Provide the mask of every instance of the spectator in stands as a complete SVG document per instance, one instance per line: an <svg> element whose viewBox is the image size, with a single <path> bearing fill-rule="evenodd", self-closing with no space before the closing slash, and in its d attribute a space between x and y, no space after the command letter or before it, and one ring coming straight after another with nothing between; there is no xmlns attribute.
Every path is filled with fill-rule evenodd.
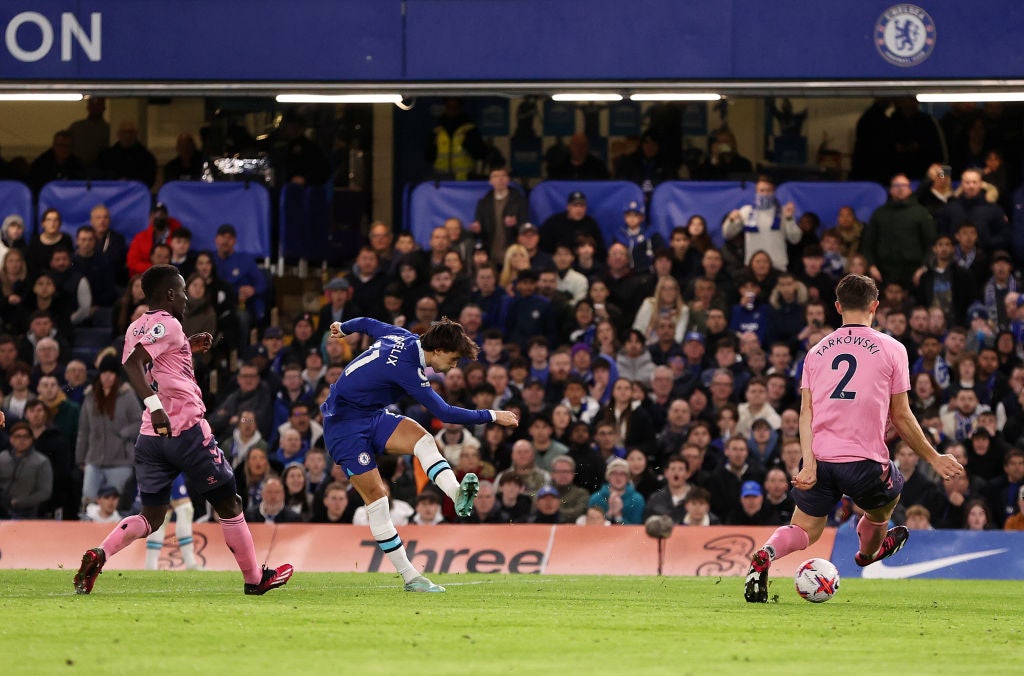
<svg viewBox="0 0 1024 676"><path fill-rule="evenodd" d="M351 285L347 279L340 277L334 277L323 286L329 301L321 307L318 322L318 332L322 336L331 323L345 321L356 316L357 310L348 302L351 298Z"/></svg>
<svg viewBox="0 0 1024 676"><path fill-rule="evenodd" d="M643 299L649 292L650 279L648 275L636 273L631 267L631 261L628 248L623 244L616 242L609 247L607 270L603 279L610 293L612 301L622 310L625 315L632 315L636 313Z"/></svg>
<svg viewBox="0 0 1024 676"><path fill-rule="evenodd" d="M37 394L39 398L47 407L47 415L50 422L71 444L72 451L74 451L77 438L77 431L79 427L80 405L68 399L57 377L53 375L43 375L38 379L37 388Z"/></svg>
<svg viewBox="0 0 1024 676"><path fill-rule="evenodd" d="M958 195L952 198L934 217L938 233L953 235L962 223L972 223L977 230L979 245L983 250L1008 249L1011 245L1011 236L1008 230L1006 215L1000 206L987 200L983 188L982 171L971 167L961 174L961 184Z"/></svg>
<svg viewBox="0 0 1024 676"><path fill-rule="evenodd" d="M0 519L31 519L42 516L42 507L51 499L53 487L53 470L48 457L34 447L34 436L28 422L15 422L9 429L10 448L0 452Z"/></svg>
<svg viewBox="0 0 1024 676"><path fill-rule="evenodd" d="M605 472L605 485L598 491L592 495L588 504L591 507L599 507L604 510L606 518L613 523L620 524L635 525L643 523L644 498L633 486L630 481L630 472L628 463L622 459L616 458L607 464Z"/></svg>
<svg viewBox="0 0 1024 676"><path fill-rule="evenodd" d="M263 481L260 503L255 507L250 506L246 511L245 516L247 523L273 523L277 524L290 523L299 523L303 520L301 516L286 506L285 501L286 493L281 479L274 477L269 477Z"/></svg>
<svg viewBox="0 0 1024 676"><path fill-rule="evenodd" d="M664 476L666 482L665 487L654 492L647 501L643 516L645 521L652 515L667 515L677 524L682 524L686 516L685 501L693 486L689 481L690 473L686 461L681 455L673 454L666 459Z"/></svg>
<svg viewBox="0 0 1024 676"><path fill-rule="evenodd" d="M1004 523L1003 528L1008 531L1024 531L1024 485L1018 490L1017 509L1017 513L1007 518Z"/></svg>
<svg viewBox="0 0 1024 676"><path fill-rule="evenodd" d="M441 496L432 488L428 487L417 496L415 503L415 514L410 520L410 524L422 526L431 526L446 523L446 520L441 509Z"/></svg>
<svg viewBox="0 0 1024 676"><path fill-rule="evenodd" d="M639 144L637 150L621 158L616 171L616 178L633 182L639 185L645 196L645 201L649 204L651 195L657 185L669 180L675 180L678 176L678 171L674 163L660 152L660 146L656 137L649 131L640 135Z"/></svg>
<svg viewBox="0 0 1024 676"><path fill-rule="evenodd" d="M117 140L99 155L96 166L109 178L116 180L133 180L141 182L149 188L154 186L156 175L156 160L153 154L139 142L139 133L137 125L129 119L121 122L116 133Z"/></svg>
<svg viewBox="0 0 1024 676"><path fill-rule="evenodd" d="M172 232L169 239L169 244L171 252L169 263L178 268L180 273L186 280L191 276L195 269L195 261L197 257L197 253L191 250L192 233L191 230L184 226Z"/></svg>
<svg viewBox="0 0 1024 676"><path fill-rule="evenodd" d="M274 473L269 462L267 450L258 446L252 446L248 451L242 464L242 470L236 474L238 493L247 509L258 506L262 498L262 491L264 483L268 478L273 477Z"/></svg>
<svg viewBox="0 0 1024 676"><path fill-rule="evenodd" d="M70 300L61 294L53 273L47 269L36 274L32 287L32 292L27 299L25 311L30 312L29 323L37 313L44 313L51 317L58 333L64 338L72 336L72 326L70 320Z"/></svg>
<svg viewBox="0 0 1024 676"><path fill-rule="evenodd" d="M616 360L616 365L622 378L632 381L648 382L656 366L646 348L646 336L634 328L629 333L621 351Z"/></svg>
<svg viewBox="0 0 1024 676"><path fill-rule="evenodd" d="M464 113L462 99L453 97L445 100L442 114L439 116L426 151L426 160L433 168L431 177L436 180L467 180L474 171L475 163L485 160L488 150L478 128Z"/></svg>
<svg viewBox="0 0 1024 676"><path fill-rule="evenodd" d="M575 460L567 454L554 457L551 462L551 472L552 486L557 492L561 504L560 511L562 523L571 523L585 513L588 506L590 495L587 491L574 483L576 464Z"/></svg>
<svg viewBox="0 0 1024 676"><path fill-rule="evenodd" d="M239 415L239 421L232 432L231 439L224 448L225 452L233 467L237 469L242 467L250 450L254 448L260 449L266 454L268 450L267 442L258 429L255 413L250 410L242 410Z"/></svg>
<svg viewBox="0 0 1024 676"><path fill-rule="evenodd" d="M82 475L74 463L74 452L71 445L73 440L63 435L55 426L50 423L48 406L37 398L26 405L24 419L29 425L35 440L34 447L49 459L52 468L53 486L50 500L41 507L41 515L45 518L61 515L64 520L76 520L80 505Z"/></svg>
<svg viewBox="0 0 1024 676"><path fill-rule="evenodd" d="M61 231L62 220L60 212L56 209L50 208L45 210L40 218L40 231L35 234L29 242L25 253L29 276L33 277L40 272L48 269L51 261L53 251L57 248L72 249L73 244L69 235Z"/></svg>
<svg viewBox="0 0 1024 676"><path fill-rule="evenodd" d="M550 524L566 523L568 521L561 512L561 502L558 490L551 486L543 486L538 492L534 502L534 511L529 520L529 523Z"/></svg>
<svg viewBox="0 0 1024 676"><path fill-rule="evenodd" d="M564 160L550 167L547 178L553 180L579 181L594 180L607 180L611 177L606 164L590 153L589 141L585 133L576 133L571 136L567 145L568 154Z"/></svg>
<svg viewBox="0 0 1024 676"><path fill-rule="evenodd" d="M769 523L778 525L789 522L795 507L795 503L789 495L790 482L785 470L779 467L772 467L766 474L764 482L764 508L769 515Z"/></svg>
<svg viewBox="0 0 1024 676"><path fill-rule="evenodd" d="M540 236L539 231L534 224L527 222L519 226L517 237L517 243L525 248L530 260L530 268L538 272L554 267L554 262L550 253L544 251L539 248Z"/></svg>
<svg viewBox="0 0 1024 676"><path fill-rule="evenodd" d="M104 204L98 204L91 209L89 225L94 229L96 236L96 249L108 262L114 270L115 280L118 286L126 286L129 276L126 265L127 260L128 244L123 234L111 228L111 217L109 209Z"/></svg>
<svg viewBox="0 0 1024 676"><path fill-rule="evenodd" d="M86 394L81 409L76 434L75 463L84 469L82 492L84 505L97 499L101 486L112 486L123 492L133 474L135 440L138 435L141 407L131 388L123 378L119 360L110 354L100 362L98 373Z"/></svg>
<svg viewBox="0 0 1024 676"><path fill-rule="evenodd" d="M52 252L48 271L56 284L59 295L65 299L66 307L70 313L69 320L72 326L78 326L90 319L94 311L93 296L91 287L87 278L79 271L72 267L72 258L71 249L57 247Z"/></svg>
<svg viewBox="0 0 1024 676"><path fill-rule="evenodd" d="M499 260L503 257L505 249L515 238L519 227L528 220L527 202L520 192L509 188L510 177L508 169L504 166L491 168L489 179L491 189L476 205L474 220L468 228L484 245L492 260Z"/></svg>
<svg viewBox="0 0 1024 676"><path fill-rule="evenodd" d="M989 482L985 489L985 496L990 506L994 523L1001 527L1007 519L1020 511L1019 494L1024 487L1024 452L1015 448L1005 454L1003 464L1003 474Z"/></svg>
<svg viewBox="0 0 1024 676"><path fill-rule="evenodd" d="M34 393L29 389L32 366L21 360L15 362L4 371L10 391L3 398L2 409L6 414L7 421L12 422L24 418L24 411L29 401L35 398Z"/></svg>
<svg viewBox="0 0 1024 676"><path fill-rule="evenodd" d="M25 250L27 243L24 237L25 227L22 217L18 214L11 214L4 218L0 231L0 259L2 259L10 249L18 249Z"/></svg>
<svg viewBox="0 0 1024 676"><path fill-rule="evenodd" d="M694 178L698 180L735 180L739 175L746 180L753 171L753 164L739 153L735 135L726 127L717 131L711 144L709 155L694 173Z"/></svg>
<svg viewBox="0 0 1024 676"><path fill-rule="evenodd" d="M76 237L76 249L71 261L74 269L78 271L88 283L91 293L94 306L109 308L113 306L117 299L117 292L114 269L114 265L104 256L98 252L96 232L91 225L79 226Z"/></svg>
<svg viewBox="0 0 1024 676"><path fill-rule="evenodd" d="M637 446L627 452L626 460L629 466L631 483L646 501L655 492L661 488L663 481L649 464L647 452ZM656 464L660 468L660 458Z"/></svg>
<svg viewBox="0 0 1024 676"><path fill-rule="evenodd" d="M520 475L512 471L501 472L495 482L498 484L498 499L495 508L496 513L493 518L495 523L523 523L527 522L534 503L529 497L523 493L525 485Z"/></svg>
<svg viewBox="0 0 1024 676"><path fill-rule="evenodd" d="M947 165L934 163L928 167L925 179L921 183L915 194L917 201L926 208L933 218L943 209L954 195L952 187L952 168Z"/></svg>
<svg viewBox="0 0 1024 676"><path fill-rule="evenodd" d="M454 277L451 270L443 265L431 269L430 282L430 296L437 302L437 312L438 316L454 318L458 316L467 299L464 295L459 294L454 291Z"/></svg>
<svg viewBox="0 0 1024 676"><path fill-rule="evenodd" d="M371 247L367 246L360 249L356 259L355 267L357 271L348 279L352 288L351 299L355 306L362 315L376 318L380 316L382 299L388 279L381 267L379 257Z"/></svg>
<svg viewBox="0 0 1024 676"><path fill-rule="evenodd" d="M35 343L33 365L31 377L31 389L35 390L40 379L44 376L53 376L62 384L65 364L61 357L68 352L65 345L61 345L57 338L45 335L38 338ZM45 331L48 317L44 315L40 315L33 318L33 323L38 330ZM31 331L26 336L26 340L31 340L30 336L36 336L35 332Z"/></svg>
<svg viewBox="0 0 1024 676"><path fill-rule="evenodd" d="M273 421L272 408L273 395L268 385L260 380L258 367L250 363L244 363L239 368L237 376L238 389L229 395L212 413L208 419L215 435L219 438L226 438L237 423L242 410L250 410L255 413L258 427L265 438L269 438Z"/></svg>
<svg viewBox="0 0 1024 676"><path fill-rule="evenodd" d="M522 491L528 498L532 498L540 487L550 483L550 474L536 465L536 454L531 442L521 438L512 445L511 458L511 466L496 477L499 488L504 485L501 481L505 474L514 474L520 478L522 485Z"/></svg>
<svg viewBox="0 0 1024 676"><path fill-rule="evenodd" d="M766 503L762 486L757 481L748 481L743 484L740 493L740 505L736 508L726 517L725 522L728 525L758 526L773 525L782 525L776 520L776 516Z"/></svg>
<svg viewBox="0 0 1024 676"><path fill-rule="evenodd" d="M234 287L237 293L240 311L243 307L251 321L247 326L263 321L265 314L265 295L268 288L267 280L262 271L258 268L252 255L236 251L237 231L232 224L223 224L218 227L215 239L217 260L217 274Z"/></svg>
<svg viewBox="0 0 1024 676"><path fill-rule="evenodd" d="M745 259L743 263L748 263L755 252L764 251L769 255L776 270L785 270L789 263L785 242L796 244L803 234L795 220L795 205L791 202L781 206L775 196L775 182L767 176L759 176L756 185L757 198L754 205L745 205L730 212L722 224L723 236L728 240L742 232L745 233L744 242Z"/></svg>
<svg viewBox="0 0 1024 676"><path fill-rule="evenodd" d="M620 377L613 384L610 403L602 411L600 420L613 424L616 435L627 448L639 447L649 454L653 454L656 447L656 432L652 419L647 409L641 406L639 401L634 401L632 394L632 382L625 377ZM648 372L647 379L651 376Z"/></svg>
<svg viewBox="0 0 1024 676"><path fill-rule="evenodd" d="M624 224L615 232L614 239L628 248L630 262L630 267L638 273L650 273L656 251L666 248L666 243L659 233L652 232L650 228L645 228L645 205L640 201L633 200L627 203L624 210Z"/></svg>
<svg viewBox="0 0 1024 676"><path fill-rule="evenodd" d="M745 393L745 401L738 405L739 418L734 433L745 437L750 434L753 422L760 418L767 421L772 429L778 429L781 425L781 419L778 413L767 403L767 381L759 376L751 379L747 383Z"/></svg>
<svg viewBox="0 0 1024 676"><path fill-rule="evenodd" d="M562 244L576 248L579 238L583 236L591 238L593 249L593 258L600 263L606 259L606 249L601 227L593 217L587 214L587 198L583 192L575 191L569 193L566 210L552 215L540 225L540 249L549 253L554 253L556 246ZM579 259L579 251L577 247L577 255Z"/></svg>
<svg viewBox="0 0 1024 676"><path fill-rule="evenodd" d="M144 307L148 312L148 306L144 304L145 298L141 284L141 274L133 276L121 297L115 304L113 312L115 320L115 334L123 334L134 319L137 308Z"/></svg>
<svg viewBox="0 0 1024 676"><path fill-rule="evenodd" d="M152 265L151 258L152 251L157 244L165 244L169 242L171 233L182 227L180 221L169 216L167 207L164 203L157 202L150 214L150 221L147 227L134 236L127 252L127 265L129 274L133 276L142 274Z"/></svg>
<svg viewBox="0 0 1024 676"><path fill-rule="evenodd" d="M910 287L914 271L923 264L936 237L935 227L929 212L912 198L910 182L906 174L900 173L893 176L890 183L889 200L874 211L863 232L861 250L870 264L869 272L876 281L897 281L906 288Z"/></svg>
<svg viewBox="0 0 1024 676"><path fill-rule="evenodd" d="M964 527L966 514L966 505L973 499L979 497L973 493L970 487L971 479L967 470L951 479L945 480L941 485L942 490L928 507L932 515L932 525L938 529L957 529Z"/></svg>
<svg viewBox="0 0 1024 676"><path fill-rule="evenodd" d="M349 510L348 488L345 483L335 481L326 485L322 493L322 500L323 510L315 510L313 518L309 520L314 523L352 523L352 518L348 516ZM408 521L409 515L405 515Z"/></svg>
<svg viewBox="0 0 1024 676"><path fill-rule="evenodd" d="M27 314L23 302L29 295L30 289L28 282L28 271L24 252L19 249L11 249L4 255L0 271L0 320L11 332L16 332L24 326Z"/></svg>
<svg viewBox="0 0 1024 676"><path fill-rule="evenodd" d="M71 135L68 131L62 130L54 134L51 147L42 153L33 160L29 171L28 182L34 194L38 195L42 188L51 181L66 180L80 180L86 178L86 170L84 164L73 152L73 140Z"/></svg>
<svg viewBox="0 0 1024 676"><path fill-rule="evenodd" d="M120 490L113 486L105 486L100 489L95 501L86 504L82 520L92 522L114 524L119 523L123 516L117 509L120 496Z"/></svg>
<svg viewBox="0 0 1024 676"><path fill-rule="evenodd" d="M748 481L763 482L764 470L758 465L752 465L748 443L744 437L734 436L726 442L725 451L726 462L710 476L707 486L711 493L711 507L713 512L728 514L739 504L740 491L742 484Z"/></svg>
<svg viewBox="0 0 1024 676"><path fill-rule="evenodd" d="M82 361L78 359L72 359L67 364L65 368L65 382L63 388L68 400L77 404L81 405L84 400L85 391L88 384L88 374L86 364Z"/></svg>
<svg viewBox="0 0 1024 676"><path fill-rule="evenodd" d="M505 324L505 340L520 345L523 351L527 351L527 342L534 336L544 336L551 343L556 342L556 323L551 302L536 294L538 274L532 268L518 271L514 288L516 294L507 304Z"/></svg>
<svg viewBox="0 0 1024 676"><path fill-rule="evenodd" d="M535 452L535 462L538 468L551 472L553 459L567 454L569 448L552 437L554 429L550 416L546 413L542 412L533 416L528 429L531 442ZM535 384L534 389L538 389Z"/></svg>
<svg viewBox="0 0 1024 676"><path fill-rule="evenodd" d="M103 118L106 109L104 97L88 96L86 99L87 117L73 122L68 128L72 141L72 153L81 160L84 167L91 168L95 166L101 152L107 149L110 144L110 124Z"/></svg>
<svg viewBox="0 0 1024 676"><path fill-rule="evenodd" d="M917 283L914 289L917 303L929 307L939 307L945 316L948 325L959 325L966 319L968 306L978 296L970 273L956 264L954 256L954 243L949 235L941 234L936 239L932 247L933 259L916 274Z"/></svg>
<svg viewBox="0 0 1024 676"><path fill-rule="evenodd" d="M202 153L198 150L193 136L188 133L180 133L176 139L176 156L164 165L163 172L163 183L174 181L198 181L202 179L205 159Z"/></svg>

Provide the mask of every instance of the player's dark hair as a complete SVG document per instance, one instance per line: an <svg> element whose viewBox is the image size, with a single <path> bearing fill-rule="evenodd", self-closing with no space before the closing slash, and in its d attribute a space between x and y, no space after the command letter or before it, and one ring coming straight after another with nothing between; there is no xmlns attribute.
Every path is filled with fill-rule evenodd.
<svg viewBox="0 0 1024 676"><path fill-rule="evenodd" d="M867 311L872 302L878 299L879 293L878 288L874 280L868 276L855 274L848 274L840 280L836 288L836 297L844 311Z"/></svg>
<svg viewBox="0 0 1024 676"><path fill-rule="evenodd" d="M435 322L421 338L421 345L424 350L439 350L443 352L455 352L459 357L476 360L479 350L477 344L464 333L462 325L443 316L439 321Z"/></svg>
<svg viewBox="0 0 1024 676"><path fill-rule="evenodd" d="M181 275L178 268L172 265L155 265L146 270L141 277L142 289L147 302L152 305L151 301L162 302L166 293L171 287L175 279Z"/></svg>

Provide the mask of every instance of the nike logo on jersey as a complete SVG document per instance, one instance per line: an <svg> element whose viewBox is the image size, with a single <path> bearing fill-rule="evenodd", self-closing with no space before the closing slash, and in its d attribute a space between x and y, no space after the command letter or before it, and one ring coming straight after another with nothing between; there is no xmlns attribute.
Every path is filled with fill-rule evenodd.
<svg viewBox="0 0 1024 676"><path fill-rule="evenodd" d="M883 560L865 567L861 576L866 579L899 579L912 577L964 562L1005 553L1009 549L1003 548L975 552L939 558L910 564L898 565L887 565Z"/></svg>

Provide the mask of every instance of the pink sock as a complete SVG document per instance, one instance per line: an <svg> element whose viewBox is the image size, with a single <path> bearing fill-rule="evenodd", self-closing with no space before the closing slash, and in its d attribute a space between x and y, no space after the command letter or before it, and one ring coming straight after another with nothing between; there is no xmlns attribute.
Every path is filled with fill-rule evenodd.
<svg viewBox="0 0 1024 676"><path fill-rule="evenodd" d="M220 520L225 541L236 560L246 583L253 584L259 583L262 578L262 572L257 560L252 535L246 523L243 515L240 514L233 518Z"/></svg>
<svg viewBox="0 0 1024 676"><path fill-rule="evenodd" d="M142 515L134 515L125 518L110 532L101 545L107 559L123 549L136 539L147 537L152 532L148 522Z"/></svg>
<svg viewBox="0 0 1024 676"><path fill-rule="evenodd" d="M769 549L769 553L773 553L772 560L776 560L796 551L805 549L809 544L809 537L806 531L796 525L786 525L780 527L773 533L765 544L765 548Z"/></svg>
<svg viewBox="0 0 1024 676"><path fill-rule="evenodd" d="M872 557L876 554L881 545L887 531L888 522L884 522L878 523L870 521L866 516L862 516L857 525L856 529L859 539L859 551L867 556Z"/></svg>

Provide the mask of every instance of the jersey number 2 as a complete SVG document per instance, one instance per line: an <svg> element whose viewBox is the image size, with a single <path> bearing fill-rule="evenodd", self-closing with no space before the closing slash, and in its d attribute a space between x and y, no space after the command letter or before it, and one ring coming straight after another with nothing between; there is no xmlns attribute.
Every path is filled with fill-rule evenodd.
<svg viewBox="0 0 1024 676"><path fill-rule="evenodd" d="M856 392L852 391L847 391L844 389L849 383L856 371L857 365L856 359L853 355L844 353L836 356L832 363L832 370L838 370L842 363L847 363L847 370L829 397L832 399L853 400L856 396Z"/></svg>

